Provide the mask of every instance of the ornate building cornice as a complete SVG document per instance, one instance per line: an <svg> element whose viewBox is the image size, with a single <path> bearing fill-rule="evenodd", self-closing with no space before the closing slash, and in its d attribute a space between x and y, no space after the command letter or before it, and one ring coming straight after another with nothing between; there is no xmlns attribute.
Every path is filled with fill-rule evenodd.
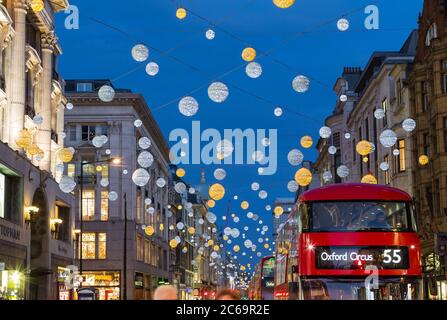
<svg viewBox="0 0 447 320"><path fill-rule="evenodd" d="M12 26L13 22L7 10L4 6L0 4L0 50L3 50L8 47L10 43L11 43L15 33L15 31Z"/></svg>
<svg viewBox="0 0 447 320"><path fill-rule="evenodd" d="M36 50L32 47L28 45L26 47L26 58L25 62L26 66L26 72L31 72L33 76L33 86L37 84L39 80L41 74L43 70L41 60Z"/></svg>
<svg viewBox="0 0 447 320"><path fill-rule="evenodd" d="M58 39L53 30L49 32L41 34L41 46L43 50L48 50L53 51L56 46L58 42Z"/></svg>
<svg viewBox="0 0 447 320"><path fill-rule="evenodd" d="M18 10L16 9L27 11L29 7L29 0L13 0L13 3L14 9Z"/></svg>

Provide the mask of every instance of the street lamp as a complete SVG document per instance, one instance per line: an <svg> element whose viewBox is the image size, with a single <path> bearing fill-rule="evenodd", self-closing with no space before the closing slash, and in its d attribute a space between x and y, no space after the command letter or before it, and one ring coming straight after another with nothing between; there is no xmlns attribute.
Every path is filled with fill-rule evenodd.
<svg viewBox="0 0 447 320"><path fill-rule="evenodd" d="M28 226L31 222L34 222L36 218L38 211L39 213L39 208L35 206L27 206L29 207L25 207L25 222Z"/></svg>
<svg viewBox="0 0 447 320"><path fill-rule="evenodd" d="M116 157L110 158L104 160L92 161L87 161L81 162L80 185L80 218L79 241L79 271L82 278L83 270L83 256L82 258L83 252L82 246L83 236L83 208L84 174L84 166L89 165L95 165L105 163L111 163L117 165L121 164L121 159ZM82 288L82 281L80 285Z"/></svg>

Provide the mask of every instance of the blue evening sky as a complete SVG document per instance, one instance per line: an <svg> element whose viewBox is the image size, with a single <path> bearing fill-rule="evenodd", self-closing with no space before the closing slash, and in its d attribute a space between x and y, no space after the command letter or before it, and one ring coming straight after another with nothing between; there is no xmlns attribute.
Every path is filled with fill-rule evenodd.
<svg viewBox="0 0 447 320"><path fill-rule="evenodd" d="M256 212L271 229L271 213L264 210L266 204L273 204L275 197L294 197L287 189L287 182L292 179L297 168L287 164L287 152L295 147L303 151L307 160L316 160L315 147L304 151L299 144L300 137L308 134L318 141L318 130L323 124L325 117L331 113L337 98L331 88L345 66L364 66L373 51L399 50L411 30L417 27L418 14L422 7L422 0L299 0L289 9L279 9L269 0L112 0L70 0L71 4L78 6L80 13L80 30L66 30L64 26L65 12L57 15L57 31L64 52L60 60L60 73L65 79L86 78L110 78L117 88L127 88L143 94L166 138L174 128L184 128L190 131L192 120L200 120L202 128L216 128L222 132L226 128L278 129L278 172L273 176L259 176L255 165L223 165L228 177L222 182L226 189L226 195L212 211L218 214L220 226L229 200L231 200L231 213L236 213L242 220L238 223L230 223L229 227L238 227L243 234L243 226L248 226L247 238L262 247L257 240L260 235L255 229L261 225L245 217L248 211ZM260 52L269 52L268 56L260 56L255 60L263 65L263 75L257 79L247 78L241 52L247 46L252 46ZM145 72L145 64L134 61L131 56L131 48L140 41L151 47L149 60L159 63L160 71L156 77L149 77ZM230 93L228 100L221 104L214 103L207 97L207 88L213 79L232 71L220 80L229 85ZM201 87L194 95L200 105L200 111L189 119L178 112L178 102L181 97ZM366 30L364 26L364 8L371 4L378 5L380 12L380 30ZM311 78L311 88L306 94L297 94L291 87L291 80L300 73ZM194 184L199 182L201 165L185 166L187 173L185 180ZM261 200L249 186L257 180L268 194L267 200ZM344 15L351 22L348 32L339 32L335 22ZM237 241L242 249L239 255L242 263L248 263L250 254L242 245L243 240L241 235ZM185 20L177 20L174 12L181 3L189 12ZM218 166L206 166L206 173L209 183L214 181L213 172ZM217 32L215 39L210 41L205 38L205 31L211 27ZM285 107L282 117L274 117L273 112L276 105ZM239 207L243 199L251 204L246 212ZM233 200L233 195L238 195L240 200ZM249 253L246 257L240 255L243 251ZM252 265L259 259L254 255Z"/></svg>

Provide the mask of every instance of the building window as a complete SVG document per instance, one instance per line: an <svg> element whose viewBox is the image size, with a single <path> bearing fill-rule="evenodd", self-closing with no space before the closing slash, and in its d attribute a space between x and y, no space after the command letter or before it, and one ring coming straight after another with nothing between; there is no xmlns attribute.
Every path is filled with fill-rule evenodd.
<svg viewBox="0 0 447 320"><path fill-rule="evenodd" d="M142 218L142 200L141 189L139 189L137 190L136 201L136 221L137 223L141 223L143 221Z"/></svg>
<svg viewBox="0 0 447 320"><path fill-rule="evenodd" d="M447 60L443 60L441 64L441 80L442 92L443 94L447 94Z"/></svg>
<svg viewBox="0 0 447 320"><path fill-rule="evenodd" d="M83 205L82 212L82 216L83 220L91 221L94 220L95 208L95 191L93 190L83 190L82 197L82 207Z"/></svg>
<svg viewBox="0 0 447 320"><path fill-rule="evenodd" d="M423 150L425 155L430 156L430 142L429 133L427 132L426 131L423 135Z"/></svg>
<svg viewBox="0 0 447 320"><path fill-rule="evenodd" d="M144 259L144 241L142 236L141 235L137 235L136 243L137 257L137 261L143 261Z"/></svg>
<svg viewBox="0 0 447 320"><path fill-rule="evenodd" d="M384 172L384 182L386 185L390 184L390 171L389 169L385 171ZM389 168L389 157L387 154L384 158L384 163L385 161L388 165Z"/></svg>
<svg viewBox="0 0 447 320"><path fill-rule="evenodd" d="M387 116L388 106L388 102L387 98L384 98L382 101L382 108L384 112L383 123L384 128L386 125L387 127Z"/></svg>
<svg viewBox="0 0 447 320"><path fill-rule="evenodd" d="M428 30L426 35L425 44L426 46L430 46L433 39L437 38L437 27L436 23L433 23Z"/></svg>
<svg viewBox="0 0 447 320"><path fill-rule="evenodd" d="M93 90L93 88L92 83L84 82L79 82L81 83L77 83L77 92L92 92Z"/></svg>
<svg viewBox="0 0 447 320"><path fill-rule="evenodd" d="M396 94L397 104L400 105L403 103L403 85L401 79L397 79L396 83L395 81Z"/></svg>
<svg viewBox="0 0 447 320"><path fill-rule="evenodd" d="M335 133L334 133L332 137L333 143L332 142L333 146L334 146L338 149L340 149L340 134L341 133L337 132Z"/></svg>
<svg viewBox="0 0 447 320"><path fill-rule="evenodd" d="M395 172L405 172L406 170L406 165L405 160L406 162L405 155L405 141L404 139L400 139L399 141L398 139L398 146L399 154L396 158L395 156Z"/></svg>
<svg viewBox="0 0 447 320"><path fill-rule="evenodd" d="M144 250L144 263L149 264L150 264L150 241L146 239L145 241Z"/></svg>
<svg viewBox="0 0 447 320"><path fill-rule="evenodd" d="M55 210L56 208L56 212L55 217L62 220L62 222L58 227L57 232L55 236L55 239L62 241L67 241L69 240L70 218L70 208L65 206L56 205Z"/></svg>
<svg viewBox="0 0 447 320"><path fill-rule="evenodd" d="M444 117L443 119L443 123L444 139L444 151L447 152L447 117Z"/></svg>
<svg viewBox="0 0 447 320"><path fill-rule="evenodd" d="M353 148L352 152L353 158L353 162L357 161L356 160L356 141L357 140L353 139L352 150Z"/></svg>
<svg viewBox="0 0 447 320"><path fill-rule="evenodd" d="M441 212L441 208L440 193L440 184L439 179L436 179L435 182L433 198L434 198L435 214L437 216L439 216Z"/></svg>
<svg viewBox="0 0 447 320"><path fill-rule="evenodd" d="M427 81L423 81L422 84L422 111L425 112L429 110L430 99L429 94L429 86Z"/></svg>
<svg viewBox="0 0 447 320"><path fill-rule="evenodd" d="M106 125L100 125L98 129L99 129L98 132L99 130L99 135L103 135L108 136L109 127Z"/></svg>
<svg viewBox="0 0 447 320"><path fill-rule="evenodd" d="M69 137L70 141L77 141L77 134L76 129L77 131L76 125L70 125L68 129L69 133Z"/></svg>
<svg viewBox="0 0 447 320"><path fill-rule="evenodd" d="M101 221L106 221L108 220L109 210L109 201L108 197L109 193L108 191L101 191L101 218L100 216Z"/></svg>
<svg viewBox="0 0 447 320"><path fill-rule="evenodd" d="M106 238L106 233L98 233L98 259L106 259Z"/></svg>
<svg viewBox="0 0 447 320"><path fill-rule="evenodd" d="M82 233L82 259L95 259L96 257L96 234L94 233Z"/></svg>
<svg viewBox="0 0 447 320"><path fill-rule="evenodd" d="M22 193L21 191L23 186L21 178L10 174L11 170L9 168L3 167L0 163L0 218L16 223L20 223L22 218Z"/></svg>
<svg viewBox="0 0 447 320"><path fill-rule="evenodd" d="M95 131L96 133L95 126L96 125L83 125L82 128L82 141L91 141L95 136Z"/></svg>
<svg viewBox="0 0 447 320"><path fill-rule="evenodd" d="M75 164L72 163L67 165L67 176L73 178L75 177L75 171L76 169Z"/></svg>

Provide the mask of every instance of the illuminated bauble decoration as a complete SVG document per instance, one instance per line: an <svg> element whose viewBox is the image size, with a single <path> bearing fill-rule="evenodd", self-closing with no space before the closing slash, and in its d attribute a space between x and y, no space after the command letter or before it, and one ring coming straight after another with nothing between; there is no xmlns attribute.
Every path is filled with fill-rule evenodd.
<svg viewBox="0 0 447 320"><path fill-rule="evenodd" d="M214 251L211 253L211 258L216 259L218 257L218 253Z"/></svg>
<svg viewBox="0 0 447 320"><path fill-rule="evenodd" d="M302 152L300 150L296 149L292 149L288 154L287 158L289 163L293 166L297 166L301 164L304 158L304 156Z"/></svg>
<svg viewBox="0 0 447 320"><path fill-rule="evenodd" d="M65 163L72 161L73 157L73 153L71 149L67 148L62 148L64 149L59 150L57 154L59 160Z"/></svg>
<svg viewBox="0 0 447 320"><path fill-rule="evenodd" d="M134 122L134 126L138 128L142 126L142 121L140 119L136 119Z"/></svg>
<svg viewBox="0 0 447 320"><path fill-rule="evenodd" d="M379 140L384 147L391 147L395 145L397 141L397 136L395 132L389 129L385 130L380 134Z"/></svg>
<svg viewBox="0 0 447 320"><path fill-rule="evenodd" d="M163 178L158 178L156 181L156 183L157 187L162 188L166 185L166 180Z"/></svg>
<svg viewBox="0 0 447 320"><path fill-rule="evenodd" d="M310 82L310 81L307 77L303 75L298 75L300 76L295 77L292 82L292 86L295 91L299 93L303 93L309 90Z"/></svg>
<svg viewBox="0 0 447 320"><path fill-rule="evenodd" d="M228 97L229 95L229 90L227 86L224 83L220 82L213 82L208 88L208 95L209 97L213 102L220 103L224 102Z"/></svg>
<svg viewBox="0 0 447 320"><path fill-rule="evenodd" d="M139 139L138 144L141 149L148 149L151 145L151 140L147 137L143 137Z"/></svg>
<svg viewBox="0 0 447 320"><path fill-rule="evenodd" d="M251 61L255 60L257 54L255 49L250 47L243 49L242 55L241 55L243 60L247 62L251 62Z"/></svg>
<svg viewBox="0 0 447 320"><path fill-rule="evenodd" d="M216 183L212 185L211 185L208 192L211 199L215 200L217 201L222 199L225 195L225 188L220 184Z"/></svg>
<svg viewBox="0 0 447 320"><path fill-rule="evenodd" d="M233 154L234 148L232 142L226 139L222 139L224 140L219 141L216 146L216 150L217 152L218 158L221 157L221 159L231 156L232 152Z"/></svg>
<svg viewBox="0 0 447 320"><path fill-rule="evenodd" d="M382 162L381 164L380 162L379 168L383 171L388 171L389 169L389 163L387 162Z"/></svg>
<svg viewBox="0 0 447 320"><path fill-rule="evenodd" d="M187 11L183 8L181 7L176 10L176 17L181 20L183 20L187 15Z"/></svg>
<svg viewBox="0 0 447 320"><path fill-rule="evenodd" d="M406 119L405 119L402 124L403 129L407 132L412 132L416 127L416 121L410 118Z"/></svg>
<svg viewBox="0 0 447 320"><path fill-rule="evenodd" d="M231 232L230 235L234 238L238 238L240 234L240 232L237 228L233 228L232 230L231 228Z"/></svg>
<svg viewBox="0 0 447 320"><path fill-rule="evenodd" d="M75 106L71 103L67 103L65 107L67 110L72 110L74 107Z"/></svg>
<svg viewBox="0 0 447 320"><path fill-rule="evenodd" d="M67 176L63 176L59 182L59 187L61 191L65 193L69 193L73 191L76 186L76 182L73 179L73 178Z"/></svg>
<svg viewBox="0 0 447 320"><path fill-rule="evenodd" d="M251 78L255 79L261 76L262 74L262 67L259 63L255 62L250 62L246 67L246 74Z"/></svg>
<svg viewBox="0 0 447 320"><path fill-rule="evenodd" d="M101 101L105 102L109 102L113 101L115 95L115 91L111 86L107 85L103 85L99 90L98 92L98 96Z"/></svg>
<svg viewBox="0 0 447 320"><path fill-rule="evenodd" d="M421 155L418 160L420 165L424 166L428 164L429 162L429 157L426 155Z"/></svg>
<svg viewBox="0 0 447 320"><path fill-rule="evenodd" d="M179 167L176 171L176 175L181 178L185 176L186 172L184 169L180 168Z"/></svg>
<svg viewBox="0 0 447 320"><path fill-rule="evenodd" d="M188 117L193 116L197 113L199 109L199 105L196 99L190 96L186 96L180 100L178 107L181 114Z"/></svg>
<svg viewBox="0 0 447 320"><path fill-rule="evenodd" d="M374 111L374 117L379 120L384 118L385 117L385 113L384 109L380 108L379 108Z"/></svg>
<svg viewBox="0 0 447 320"><path fill-rule="evenodd" d="M205 34L206 38L209 40L213 40L215 37L215 31L211 29L208 29Z"/></svg>
<svg viewBox="0 0 447 320"><path fill-rule="evenodd" d="M369 160L370 159L366 156L362 158L362 161L365 163L367 163Z"/></svg>
<svg viewBox="0 0 447 320"><path fill-rule="evenodd" d="M19 131L17 137L15 141L17 146L21 148L28 148L32 143L32 137L31 133L27 130L25 129L23 129Z"/></svg>
<svg viewBox="0 0 447 320"><path fill-rule="evenodd" d="M291 7L295 2L295 0L273 0L273 3L278 7L282 9L285 9Z"/></svg>
<svg viewBox="0 0 447 320"><path fill-rule="evenodd" d="M142 168L138 168L140 169L136 169L132 175L132 181L138 186L142 187L146 185L149 181L150 177L150 175L147 170L146 170Z"/></svg>
<svg viewBox="0 0 447 320"><path fill-rule="evenodd" d="M248 239L244 241L244 246L249 249L250 248L251 248L253 244L251 240Z"/></svg>
<svg viewBox="0 0 447 320"><path fill-rule="evenodd" d="M152 201L152 199L150 198L146 198L144 202L146 206L147 204L148 206L151 205Z"/></svg>
<svg viewBox="0 0 447 320"><path fill-rule="evenodd" d="M372 184L376 184L378 183L376 178L371 174L366 174L368 175L363 176L361 180L361 183Z"/></svg>
<svg viewBox="0 0 447 320"><path fill-rule="evenodd" d="M217 220L217 216L213 213L214 212L208 211L205 216L207 220L211 223L215 223Z"/></svg>
<svg viewBox="0 0 447 320"><path fill-rule="evenodd" d="M271 206L270 205L266 205L265 210L270 211L271 210Z"/></svg>
<svg viewBox="0 0 447 320"><path fill-rule="evenodd" d="M347 95L343 94L342 94L339 99L340 99L341 102L346 102L348 99Z"/></svg>
<svg viewBox="0 0 447 320"><path fill-rule="evenodd" d="M247 218L252 219L254 214L252 212L248 212L247 214Z"/></svg>
<svg viewBox="0 0 447 320"><path fill-rule="evenodd" d="M182 248L182 253L187 253L188 251L187 247L186 246Z"/></svg>
<svg viewBox="0 0 447 320"><path fill-rule="evenodd" d="M179 230L183 230L184 226L184 223L182 222L178 222L176 226L177 229Z"/></svg>
<svg viewBox="0 0 447 320"><path fill-rule="evenodd" d="M149 62L146 66L145 71L146 69L146 73L150 76L156 76L159 72L159 65L157 63L153 62Z"/></svg>
<svg viewBox="0 0 447 320"><path fill-rule="evenodd" d="M175 239L171 239L169 243L170 247L174 249L175 248L176 248L178 244L176 240Z"/></svg>
<svg viewBox="0 0 447 320"><path fill-rule="evenodd" d="M327 127L328 126L324 126L320 128L319 133L320 137L324 139L326 139L330 137L332 133L332 132L331 128Z"/></svg>
<svg viewBox="0 0 447 320"><path fill-rule="evenodd" d="M251 190L256 191L258 191L260 187L260 184L257 182L253 182L251 185Z"/></svg>
<svg viewBox="0 0 447 320"><path fill-rule="evenodd" d="M330 146L328 149L328 153L332 155L335 155L337 152L337 148L334 146Z"/></svg>
<svg viewBox="0 0 447 320"><path fill-rule="evenodd" d="M143 151L138 155L137 160L138 163L141 167L146 168L150 167L152 165L154 161L154 157L153 156L150 152L146 151Z"/></svg>
<svg viewBox="0 0 447 320"><path fill-rule="evenodd" d="M292 180L288 182L287 187L287 188L289 192L293 192L293 193L297 191L299 187L297 183L295 182L297 181Z"/></svg>
<svg viewBox="0 0 447 320"><path fill-rule="evenodd" d="M182 194L185 192L186 192L186 186L183 182L179 182L174 185L174 189L177 193Z"/></svg>
<svg viewBox="0 0 447 320"><path fill-rule="evenodd" d="M211 199L207 201L207 205L209 208L213 208L215 206L216 202L213 200Z"/></svg>
<svg viewBox="0 0 447 320"><path fill-rule="evenodd" d="M242 203L241 201L241 208L245 210L249 208L249 203L247 201L243 201Z"/></svg>
<svg viewBox="0 0 447 320"><path fill-rule="evenodd" d="M337 169L337 175L342 178L346 178L349 174L349 168L345 165L340 165Z"/></svg>
<svg viewBox="0 0 447 320"><path fill-rule="evenodd" d="M394 149L393 152L394 157L395 156L399 156L400 154L400 153L399 149Z"/></svg>
<svg viewBox="0 0 447 320"><path fill-rule="evenodd" d="M220 248L218 245L214 245L213 250L217 252L218 250L219 252Z"/></svg>
<svg viewBox="0 0 447 320"><path fill-rule="evenodd" d="M347 19L343 18L342 18L337 21L337 26L338 30L343 32L348 30L349 28L349 21Z"/></svg>
<svg viewBox="0 0 447 320"><path fill-rule="evenodd" d="M110 193L109 191L108 198L110 201L114 201L118 199L118 195L117 192L113 191L111 191Z"/></svg>
<svg viewBox="0 0 447 320"><path fill-rule="evenodd" d="M40 149L37 145L32 143L29 147L26 148L26 151L32 156L34 156L39 153Z"/></svg>
<svg viewBox="0 0 447 320"><path fill-rule="evenodd" d="M356 146L356 152L363 156L365 156L371 153L371 144L369 141L363 140L361 141L359 141Z"/></svg>
<svg viewBox="0 0 447 320"><path fill-rule="evenodd" d="M298 184L299 185L303 187L308 186L312 181L312 174L309 169L305 168L302 168L298 170L295 175L295 180Z"/></svg>
<svg viewBox="0 0 447 320"><path fill-rule="evenodd" d="M155 231L153 227L151 226L147 226L144 230L145 234L149 236L153 235Z"/></svg>
<svg viewBox="0 0 447 320"><path fill-rule="evenodd" d="M240 250L240 249L239 245L235 245L233 248L234 253L235 252L239 252Z"/></svg>
<svg viewBox="0 0 447 320"><path fill-rule="evenodd" d="M33 117L33 123L36 125L41 125L43 122L43 117L41 115L37 115Z"/></svg>
<svg viewBox="0 0 447 320"><path fill-rule="evenodd" d="M313 141L312 137L308 136L304 136L300 139L300 143L303 148L307 148L306 149L311 147L313 143Z"/></svg>
<svg viewBox="0 0 447 320"><path fill-rule="evenodd" d="M109 185L109 181L108 178L102 178L100 181L100 185L103 187L107 187Z"/></svg>
<svg viewBox="0 0 447 320"><path fill-rule="evenodd" d="M143 44L138 44L134 46L131 51L132 57L135 61L139 62L143 62L147 60L149 55L149 50L147 46Z"/></svg>
<svg viewBox="0 0 447 320"><path fill-rule="evenodd" d="M31 0L30 4L29 4L32 10L37 13L41 12L44 8L44 1L42 0Z"/></svg>
<svg viewBox="0 0 447 320"><path fill-rule="evenodd" d="M268 194L265 190L261 190L258 194L259 198L262 199L266 199L268 195Z"/></svg>
<svg viewBox="0 0 447 320"><path fill-rule="evenodd" d="M349 133L345 133L344 136L346 140L347 138L347 140L351 138L351 134Z"/></svg>
<svg viewBox="0 0 447 320"><path fill-rule="evenodd" d="M326 182L330 182L333 178L333 176L331 172L329 171L325 171L323 174L323 181Z"/></svg>
<svg viewBox="0 0 447 320"><path fill-rule="evenodd" d="M219 168L214 171L214 176L216 180L221 180L225 179L226 175L226 171L224 169L220 168Z"/></svg>
<svg viewBox="0 0 447 320"><path fill-rule="evenodd" d="M188 227L188 229L187 230L190 235L193 235L195 232L195 228L193 227Z"/></svg>
<svg viewBox="0 0 447 320"><path fill-rule="evenodd" d="M106 149L105 152L108 156L109 155L111 154L111 150L110 149Z"/></svg>
<svg viewBox="0 0 447 320"><path fill-rule="evenodd" d="M100 148L105 144L107 143L108 139L108 137L104 135L99 135L101 136L96 136L92 139L92 143L95 147Z"/></svg>
<svg viewBox="0 0 447 320"><path fill-rule="evenodd" d="M282 207L280 206L278 206L274 208L274 214L277 215L282 215L284 211Z"/></svg>
<svg viewBox="0 0 447 320"><path fill-rule="evenodd" d="M276 117L280 117L283 113L283 111L281 107L276 107L274 110L274 114Z"/></svg>

